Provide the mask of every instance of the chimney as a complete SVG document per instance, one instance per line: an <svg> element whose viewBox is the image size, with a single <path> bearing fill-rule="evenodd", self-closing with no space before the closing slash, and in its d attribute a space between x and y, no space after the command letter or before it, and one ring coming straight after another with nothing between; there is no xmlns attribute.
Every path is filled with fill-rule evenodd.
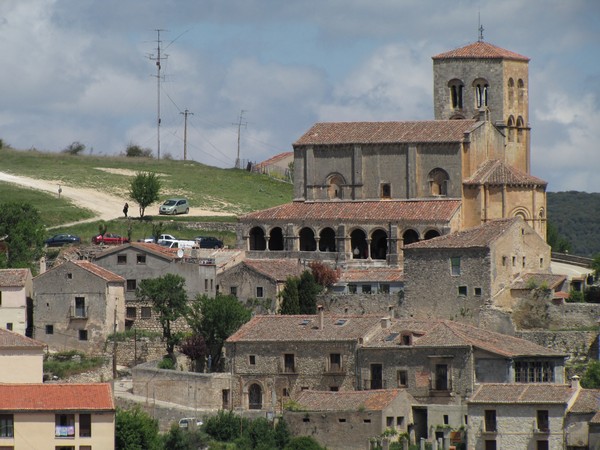
<svg viewBox="0 0 600 450"><path fill-rule="evenodd" d="M319 314L319 329L322 330L323 330L324 326L324 309L322 305L318 305L317 308L317 310Z"/></svg>
<svg viewBox="0 0 600 450"><path fill-rule="evenodd" d="M394 306L392 305L388 305L388 311L390 319L394 319L395 317Z"/></svg>
<svg viewBox="0 0 600 450"><path fill-rule="evenodd" d="M580 388L580 377L576 375L571 378L571 387L576 390L579 390Z"/></svg>
<svg viewBox="0 0 600 450"><path fill-rule="evenodd" d="M386 329L390 327L391 325L391 320L389 317L385 317L380 320L382 329Z"/></svg>

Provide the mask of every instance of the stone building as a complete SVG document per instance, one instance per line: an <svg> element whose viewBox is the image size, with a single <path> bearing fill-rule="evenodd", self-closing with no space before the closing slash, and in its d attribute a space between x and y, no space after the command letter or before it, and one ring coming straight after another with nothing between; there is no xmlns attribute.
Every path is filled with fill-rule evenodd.
<svg viewBox="0 0 600 450"><path fill-rule="evenodd" d="M0 269L0 327L12 331L25 335L30 335L31 329L31 313L28 314L28 305L30 305L32 300L32 275L30 269Z"/></svg>
<svg viewBox="0 0 600 450"><path fill-rule="evenodd" d="M473 228L437 238L408 245L404 248L405 296L399 315L421 319L432 317L449 318L478 325L490 324L497 329L503 325L494 322L490 309L510 311L516 302L510 287L514 280L525 273L550 273L551 250L547 243L519 216L510 218L494 220Z"/></svg>
<svg viewBox="0 0 600 450"><path fill-rule="evenodd" d="M546 232L546 182L530 174L528 107L528 58L485 42L478 42L433 57L435 120L410 122L348 122L316 123L294 143L294 202L248 214L239 219L238 246L248 251L252 258L283 257L326 260L335 265L401 265L403 245L480 225L490 220L521 216L544 240Z"/></svg>
<svg viewBox="0 0 600 450"><path fill-rule="evenodd" d="M90 352L102 352L107 336L115 331L125 331L125 279L107 270L88 261L79 260L65 262L33 278L34 302L34 337L55 349L77 349Z"/></svg>

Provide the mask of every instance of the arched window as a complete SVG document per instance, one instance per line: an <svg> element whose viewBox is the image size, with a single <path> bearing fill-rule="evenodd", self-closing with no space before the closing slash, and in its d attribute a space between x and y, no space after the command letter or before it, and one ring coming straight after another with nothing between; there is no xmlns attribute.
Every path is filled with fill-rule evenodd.
<svg viewBox="0 0 600 450"><path fill-rule="evenodd" d="M523 119L520 115L517 119L516 123L517 131L517 141L518 143L523 142L523 139L524 123Z"/></svg>
<svg viewBox="0 0 600 450"><path fill-rule="evenodd" d="M250 250L266 250L266 243L264 230L260 227L255 227L250 230L249 237L249 244Z"/></svg>
<svg viewBox="0 0 600 450"><path fill-rule="evenodd" d="M316 251L316 243L314 231L310 228L306 227L300 230L300 251Z"/></svg>
<svg viewBox="0 0 600 450"><path fill-rule="evenodd" d="M433 230L433 229L427 231L424 236L424 239L427 240L440 236L440 234L437 230Z"/></svg>
<svg viewBox="0 0 600 450"><path fill-rule="evenodd" d="M269 246L269 250L274 251L282 251L284 248L284 242L282 229L279 227L275 227L270 231Z"/></svg>
<svg viewBox="0 0 600 450"><path fill-rule="evenodd" d="M508 99L509 107L513 107L514 101L514 92L515 84L513 78L509 78L508 83Z"/></svg>
<svg viewBox="0 0 600 450"><path fill-rule="evenodd" d="M368 247L366 239L366 235L364 231L360 229L356 229L351 232L351 242L352 254L354 259L366 259L368 256Z"/></svg>
<svg viewBox="0 0 600 450"><path fill-rule="evenodd" d="M514 140L514 129L515 125L514 118L512 115L508 117L507 124L507 128L508 134L507 132L508 142L513 142Z"/></svg>
<svg viewBox="0 0 600 450"><path fill-rule="evenodd" d="M476 79L473 83L475 94L475 103L477 108L481 108L488 105L488 96L489 86L486 79Z"/></svg>
<svg viewBox="0 0 600 450"><path fill-rule="evenodd" d="M525 93L525 85L523 80L519 79L517 83L518 93L518 105L520 109L523 106Z"/></svg>
<svg viewBox="0 0 600 450"><path fill-rule="evenodd" d="M452 109L463 109L463 97L464 85L462 81L458 79L452 79L448 84L450 92L450 100Z"/></svg>
<svg viewBox="0 0 600 450"><path fill-rule="evenodd" d="M417 242L419 241L419 237L418 233L414 230L413 229L409 229L404 232L403 237L403 244L406 245Z"/></svg>
<svg viewBox="0 0 600 450"><path fill-rule="evenodd" d="M430 191L431 195L436 196L446 196L448 191L449 177L448 173L444 170L440 168L436 168L429 172L428 178L430 186Z"/></svg>
<svg viewBox="0 0 600 450"><path fill-rule="evenodd" d="M371 236L371 258L374 259L385 260L387 255L387 234L384 230L378 229L373 232Z"/></svg>
<svg viewBox="0 0 600 450"><path fill-rule="evenodd" d="M249 403L249 409L262 409L262 389L260 385L256 383L254 383L249 386L248 393L249 400L248 405Z"/></svg>
<svg viewBox="0 0 600 450"><path fill-rule="evenodd" d="M330 174L327 179L327 193L329 199L343 199L343 194L342 187L345 183L344 178L339 174Z"/></svg>
<svg viewBox="0 0 600 450"><path fill-rule="evenodd" d="M320 233L319 246L319 251L326 252L336 252L336 242L335 231L331 228L328 227L323 229Z"/></svg>

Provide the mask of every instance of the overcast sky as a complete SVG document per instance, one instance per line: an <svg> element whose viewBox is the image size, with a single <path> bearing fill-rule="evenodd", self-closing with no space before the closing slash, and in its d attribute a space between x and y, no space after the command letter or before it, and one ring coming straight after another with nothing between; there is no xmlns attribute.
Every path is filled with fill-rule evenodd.
<svg viewBox="0 0 600 450"><path fill-rule="evenodd" d="M292 143L317 121L425 120L433 118L431 56L477 41L479 12L485 41L530 57L530 124L532 128L532 174L549 181L548 191L575 190L600 193L600 1L591 0L186 0L0 0L0 46L3 63L0 103L0 139L15 148L60 151L74 141L81 141L95 155L120 154L130 142L157 151L158 84L156 67L158 28L164 58L161 68L161 154L183 159L184 114L188 109L188 159L219 167L233 167L237 153L237 125L243 109L240 158L259 161L292 148Z"/></svg>

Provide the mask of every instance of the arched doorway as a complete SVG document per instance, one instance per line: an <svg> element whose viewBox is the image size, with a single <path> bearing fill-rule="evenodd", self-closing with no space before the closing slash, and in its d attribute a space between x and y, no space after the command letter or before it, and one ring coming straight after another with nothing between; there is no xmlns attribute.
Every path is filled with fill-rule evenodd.
<svg viewBox="0 0 600 450"><path fill-rule="evenodd" d="M413 229L409 229L404 232L403 237L403 244L406 245L419 241L419 237L418 233L414 230Z"/></svg>
<svg viewBox="0 0 600 450"><path fill-rule="evenodd" d="M329 199L339 199L343 198L343 194L342 187L345 183L344 178L339 174L330 174L327 179L327 194Z"/></svg>
<svg viewBox="0 0 600 450"><path fill-rule="evenodd" d="M323 229L320 233L319 238L320 236L319 243L319 251L326 252L336 252L336 242L335 231L331 228L328 227Z"/></svg>
<svg viewBox="0 0 600 450"><path fill-rule="evenodd" d="M249 250L266 250L266 243L264 230L260 227L255 227L250 230L249 237Z"/></svg>
<svg viewBox="0 0 600 450"><path fill-rule="evenodd" d="M436 168L431 171L430 172L428 177L430 186L430 191L431 195L436 196L447 196L448 190L449 177L448 173L444 170L440 168Z"/></svg>
<svg viewBox="0 0 600 450"><path fill-rule="evenodd" d="M306 227L300 230L300 251L316 251L316 243L314 231L310 228Z"/></svg>
<svg viewBox="0 0 600 450"><path fill-rule="evenodd" d="M274 251L283 251L284 247L283 233L281 227L275 227L270 231L269 246L269 250Z"/></svg>
<svg viewBox="0 0 600 450"><path fill-rule="evenodd" d="M366 235L364 231L360 229L356 229L351 232L351 244L352 254L354 259L367 259L368 255L368 247L366 239Z"/></svg>
<svg viewBox="0 0 600 450"><path fill-rule="evenodd" d="M387 234L384 230L378 229L373 232L371 236L371 259L385 260L387 255Z"/></svg>
<svg viewBox="0 0 600 450"><path fill-rule="evenodd" d="M436 230L429 230L425 233L424 238L426 240L430 239L440 236L440 233Z"/></svg>
<svg viewBox="0 0 600 450"><path fill-rule="evenodd" d="M262 389L260 385L256 383L254 383L249 386L248 393L249 405L249 409L258 409L258 410L262 409Z"/></svg>

